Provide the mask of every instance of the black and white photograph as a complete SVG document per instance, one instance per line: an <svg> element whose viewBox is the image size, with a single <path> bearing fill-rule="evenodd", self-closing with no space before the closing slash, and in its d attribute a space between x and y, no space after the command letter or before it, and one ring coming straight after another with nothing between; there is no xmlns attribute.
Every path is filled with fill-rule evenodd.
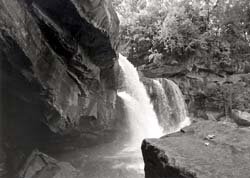
<svg viewBox="0 0 250 178"><path fill-rule="evenodd" d="M0 0L0 178L250 178L250 0Z"/></svg>

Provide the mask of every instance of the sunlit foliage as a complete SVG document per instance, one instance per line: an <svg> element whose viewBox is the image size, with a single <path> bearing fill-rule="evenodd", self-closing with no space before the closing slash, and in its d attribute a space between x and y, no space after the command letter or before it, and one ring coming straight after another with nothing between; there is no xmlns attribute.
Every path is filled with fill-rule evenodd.
<svg viewBox="0 0 250 178"><path fill-rule="evenodd" d="M122 43L124 44L123 49L127 49L127 53L132 59L134 54L141 53L140 57L145 55L147 60L151 60L154 56L158 56L162 64L173 61L187 61L201 64L210 69L214 65L224 66L233 65L239 71L244 69L240 66L244 63L249 63L250 53L249 43L250 37L250 0L113 0L114 5L120 17L121 23L121 33ZM161 55L160 59L159 54Z"/></svg>

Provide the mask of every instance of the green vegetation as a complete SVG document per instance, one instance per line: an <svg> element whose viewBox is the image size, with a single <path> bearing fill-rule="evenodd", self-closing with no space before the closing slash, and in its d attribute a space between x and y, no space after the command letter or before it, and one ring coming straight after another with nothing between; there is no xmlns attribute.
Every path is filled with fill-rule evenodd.
<svg viewBox="0 0 250 178"><path fill-rule="evenodd" d="M187 63L192 67L200 67L213 70L225 69L228 68L228 73L232 73L250 72L249 66L250 66L250 0L113 0L113 4L120 17L121 23L121 31L122 51L128 55L130 60L134 61L138 65L154 62L160 65L168 64L175 65L180 63Z"/></svg>

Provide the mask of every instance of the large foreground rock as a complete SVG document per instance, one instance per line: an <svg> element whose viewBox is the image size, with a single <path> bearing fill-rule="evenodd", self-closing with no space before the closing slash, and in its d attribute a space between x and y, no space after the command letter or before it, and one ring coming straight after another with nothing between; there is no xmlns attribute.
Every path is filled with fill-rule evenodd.
<svg viewBox="0 0 250 178"><path fill-rule="evenodd" d="M207 121L202 122L196 123L180 132L157 139L148 139L143 141L142 150L145 163L145 170L146 178L249 178L250 172L250 142L249 138L250 134L250 129L246 128L242 129L230 124Z"/></svg>

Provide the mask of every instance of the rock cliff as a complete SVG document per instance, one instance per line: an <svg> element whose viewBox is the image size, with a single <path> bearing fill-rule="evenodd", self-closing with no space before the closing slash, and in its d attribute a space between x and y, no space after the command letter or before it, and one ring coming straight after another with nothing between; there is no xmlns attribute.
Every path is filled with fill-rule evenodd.
<svg viewBox="0 0 250 178"><path fill-rule="evenodd" d="M190 114L195 117L206 119L220 120L222 116L230 116L232 109L236 109L241 111L250 112L249 107L250 109L249 103L250 99L249 96L250 92L250 88L249 73L231 73L230 75L225 72L226 69L221 69L220 71L216 71L220 69L214 69L214 70L202 67L191 66L187 63L181 63L173 65L167 64L163 65L159 65L153 63L138 67L146 77L155 78L167 78L173 80L181 89L186 101L188 108Z"/></svg>
<svg viewBox="0 0 250 178"><path fill-rule="evenodd" d="M47 136L59 134L60 135L74 134L77 131L88 131L93 128L104 129L111 128L115 118L115 114L114 110L116 99L116 94L115 73L117 69L116 54L116 50L118 42L119 22L116 14L108 0L4 0L0 0L0 62L1 112L1 136L0 140L6 149L17 152L20 148L26 151L29 146L47 142ZM2 148L0 148L1 162L3 159ZM0 168L2 165L0 161Z"/></svg>
<svg viewBox="0 0 250 178"><path fill-rule="evenodd" d="M158 139L147 139L142 142L142 152L144 157L146 178L160 178L164 177L179 178L219 178L224 177L245 178L249 177L250 171L249 172L250 154L250 143L248 138L250 133L249 128L238 128L234 125L209 121L202 121L194 124L178 133L168 135Z"/></svg>

